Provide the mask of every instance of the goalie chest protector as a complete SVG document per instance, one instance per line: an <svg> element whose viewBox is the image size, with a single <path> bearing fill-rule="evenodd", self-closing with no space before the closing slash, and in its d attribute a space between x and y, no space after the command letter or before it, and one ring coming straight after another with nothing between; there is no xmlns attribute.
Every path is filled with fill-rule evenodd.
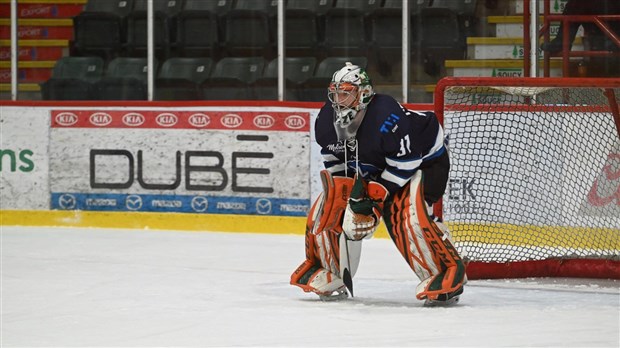
<svg viewBox="0 0 620 348"><path fill-rule="evenodd" d="M428 159L436 157L430 152L435 152L438 156L445 150L443 146L443 133L434 112L430 111L420 112L406 109L390 96L381 94L376 94L368 106L363 120L354 138L343 140L338 139L334 121L334 109L329 101L321 109L315 123L315 134L317 142L322 148L321 152L324 157L326 169L345 162L345 145L346 149L348 169L347 176L352 177L358 164L364 179L378 181L385 185L390 192L394 192L398 186L380 179L380 175L388 166L386 158L404 162L421 160L426 155ZM344 170L340 171L331 171L334 176L345 176ZM413 173L399 173L394 167L394 174L409 177ZM336 160L329 155L336 156Z"/></svg>

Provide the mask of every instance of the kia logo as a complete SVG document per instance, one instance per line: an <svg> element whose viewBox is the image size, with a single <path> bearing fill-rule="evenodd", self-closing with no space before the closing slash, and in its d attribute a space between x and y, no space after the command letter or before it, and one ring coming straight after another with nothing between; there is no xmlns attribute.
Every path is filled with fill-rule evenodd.
<svg viewBox="0 0 620 348"><path fill-rule="evenodd" d="M298 115L289 115L285 120L285 125L290 129L299 129L303 128L306 124L306 122L304 118Z"/></svg>
<svg viewBox="0 0 620 348"><path fill-rule="evenodd" d="M71 126L77 123L78 121L78 117L76 114L68 112L64 112L56 115L55 119L56 123L62 126Z"/></svg>
<svg viewBox="0 0 620 348"><path fill-rule="evenodd" d="M156 123L161 126L164 127L171 127L175 125L178 121L178 119L176 115L169 113L161 113L163 114L159 114L156 118Z"/></svg>
<svg viewBox="0 0 620 348"><path fill-rule="evenodd" d="M109 125L112 121L112 116L106 113L100 112L91 115L89 119L91 124L96 126L101 127Z"/></svg>
<svg viewBox="0 0 620 348"><path fill-rule="evenodd" d="M142 114L136 113L127 113L129 114L125 114L122 118L122 122L126 125L132 127L140 126L141 125L145 122L145 118Z"/></svg>
<svg viewBox="0 0 620 348"><path fill-rule="evenodd" d="M195 113L197 114L193 114L189 117L188 121L193 127L200 128L206 127L210 122L210 118L208 115L200 113Z"/></svg>
<svg viewBox="0 0 620 348"><path fill-rule="evenodd" d="M227 114L222 117L221 122L222 125L228 128L234 128L239 127L242 123L243 122L242 117L236 114Z"/></svg>
<svg viewBox="0 0 620 348"><path fill-rule="evenodd" d="M266 115L258 115L254 117L253 122L255 126L259 128L263 128L263 129L272 127L275 123L275 119L272 116L264 114Z"/></svg>

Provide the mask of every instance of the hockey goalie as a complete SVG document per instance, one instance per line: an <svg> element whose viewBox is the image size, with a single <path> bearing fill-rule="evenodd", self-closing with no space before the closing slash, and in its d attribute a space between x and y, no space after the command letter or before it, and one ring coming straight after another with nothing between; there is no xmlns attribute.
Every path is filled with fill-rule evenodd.
<svg viewBox="0 0 620 348"><path fill-rule="evenodd" d="M371 238L383 219L393 242L410 267L421 281L415 290L415 297L430 305L456 303L466 281L464 263L451 241L447 228L440 220L432 216L432 204L438 201L445 191L450 165L448 151L444 144L443 130L433 112L415 112L406 109L390 96L374 93L368 74L357 65L347 63L343 68L335 72L328 88L328 102L321 108L315 124L315 135L323 156L325 169L320 173L323 191L313 204L307 219L305 237L306 258L291 276L290 283L325 300L341 299L353 294L353 279L360 260L362 241Z"/></svg>

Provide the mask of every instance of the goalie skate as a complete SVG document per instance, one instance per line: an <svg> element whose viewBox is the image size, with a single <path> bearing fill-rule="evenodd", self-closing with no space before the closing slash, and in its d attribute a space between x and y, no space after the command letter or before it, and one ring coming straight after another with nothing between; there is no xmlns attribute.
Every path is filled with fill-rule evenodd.
<svg viewBox="0 0 620 348"><path fill-rule="evenodd" d="M332 293L330 294L318 294L321 301L329 302L334 301L339 301L344 300L348 298L348 291L347 293L346 287L343 286Z"/></svg>
<svg viewBox="0 0 620 348"><path fill-rule="evenodd" d="M459 302L459 296L457 296L444 301L427 299L424 304L424 307L446 307L451 306Z"/></svg>
<svg viewBox="0 0 620 348"><path fill-rule="evenodd" d="M305 260L296 270L291 277L291 284L302 288L304 292L312 292L317 294L322 301L329 301L341 299L348 297L347 291L342 279L318 265L309 260Z"/></svg>
<svg viewBox="0 0 620 348"><path fill-rule="evenodd" d="M460 295L463 293L463 287L462 287L452 293L446 294L442 294L438 295L436 299L432 299L426 298L424 305L426 307L444 307L451 306L458 303Z"/></svg>

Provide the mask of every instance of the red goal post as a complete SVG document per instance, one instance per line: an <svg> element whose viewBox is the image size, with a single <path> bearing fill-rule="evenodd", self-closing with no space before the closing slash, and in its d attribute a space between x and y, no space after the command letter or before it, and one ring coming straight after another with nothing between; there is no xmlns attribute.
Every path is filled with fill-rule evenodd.
<svg viewBox="0 0 620 348"><path fill-rule="evenodd" d="M448 77L439 81L435 90L435 111L444 126L451 158L451 168L449 184L440 209L452 232L455 244L468 263L469 278L575 277L620 279L620 118L618 106L620 102L620 79L580 78L464 78Z"/></svg>

